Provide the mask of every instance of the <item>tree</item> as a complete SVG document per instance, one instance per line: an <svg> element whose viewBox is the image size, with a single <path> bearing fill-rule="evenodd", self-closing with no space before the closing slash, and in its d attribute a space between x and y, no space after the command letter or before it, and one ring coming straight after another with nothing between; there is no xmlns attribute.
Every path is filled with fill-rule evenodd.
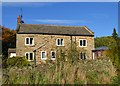
<svg viewBox="0 0 120 86"><path fill-rule="evenodd" d="M8 48L12 48L16 47L16 31L15 30L11 30L8 28L4 27L0 28L2 29L2 54L7 57L8 53Z"/></svg>
<svg viewBox="0 0 120 86"><path fill-rule="evenodd" d="M102 36L104 37L99 37L95 38L95 47L99 47L104 46L110 47L108 46L113 43L115 41L113 37L111 36Z"/></svg>
<svg viewBox="0 0 120 86"><path fill-rule="evenodd" d="M118 35L115 28L113 30L112 37L115 39L119 38L118 37Z"/></svg>
<svg viewBox="0 0 120 86"><path fill-rule="evenodd" d="M120 47L120 38L119 38L117 33L115 29L114 27L114 29L112 35L113 40L112 43L109 44L108 47L109 45L109 50L107 51L107 55L110 59L112 61L113 65L116 69L117 74L120 76L120 49L119 51Z"/></svg>

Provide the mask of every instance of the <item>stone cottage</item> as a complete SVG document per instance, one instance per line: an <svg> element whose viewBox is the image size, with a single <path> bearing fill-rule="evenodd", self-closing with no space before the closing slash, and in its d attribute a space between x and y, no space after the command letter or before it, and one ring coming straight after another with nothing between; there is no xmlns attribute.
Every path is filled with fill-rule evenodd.
<svg viewBox="0 0 120 86"><path fill-rule="evenodd" d="M88 27L84 26L61 26L53 25L31 24L25 24L20 22L20 17L18 17L17 33L16 36L16 55L19 56L24 56L26 57L28 61L35 61L36 64L38 64L42 61L44 61L48 59L55 60L57 57L57 53L56 48L60 48L62 49L66 48L73 42L75 42L77 47L80 48L84 48L86 51L86 53L80 52L80 58L83 59L92 59L92 50L94 47L94 34Z"/></svg>

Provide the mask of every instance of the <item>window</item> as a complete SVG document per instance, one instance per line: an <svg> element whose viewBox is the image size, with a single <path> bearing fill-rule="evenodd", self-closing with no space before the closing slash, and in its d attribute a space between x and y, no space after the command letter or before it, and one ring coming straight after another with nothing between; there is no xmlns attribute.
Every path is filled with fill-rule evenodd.
<svg viewBox="0 0 120 86"><path fill-rule="evenodd" d="M25 45L34 45L34 39L30 37L26 37L25 40Z"/></svg>
<svg viewBox="0 0 120 86"><path fill-rule="evenodd" d="M32 52L26 52L25 55L27 60L29 61L34 60L34 53Z"/></svg>
<svg viewBox="0 0 120 86"><path fill-rule="evenodd" d="M46 51L41 51L41 58L42 60L46 60L47 59L46 55Z"/></svg>
<svg viewBox="0 0 120 86"><path fill-rule="evenodd" d="M51 51L51 60L55 60L56 56L56 52L55 51Z"/></svg>
<svg viewBox="0 0 120 86"><path fill-rule="evenodd" d="M64 46L64 40L60 38L59 37L56 41L56 45L59 46Z"/></svg>
<svg viewBox="0 0 120 86"><path fill-rule="evenodd" d="M16 53L10 53L10 57L16 57Z"/></svg>
<svg viewBox="0 0 120 86"><path fill-rule="evenodd" d="M85 60L86 58L86 53L81 52L80 55L80 59Z"/></svg>
<svg viewBox="0 0 120 86"><path fill-rule="evenodd" d="M83 39L80 39L80 47L86 47L87 45L87 40Z"/></svg>

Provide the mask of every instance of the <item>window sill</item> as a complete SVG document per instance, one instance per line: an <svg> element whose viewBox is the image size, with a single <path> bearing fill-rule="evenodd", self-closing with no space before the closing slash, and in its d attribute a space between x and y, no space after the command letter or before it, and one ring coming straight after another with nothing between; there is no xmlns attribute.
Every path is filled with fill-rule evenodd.
<svg viewBox="0 0 120 86"><path fill-rule="evenodd" d="M27 46L34 47L36 45L24 45Z"/></svg>
<svg viewBox="0 0 120 86"><path fill-rule="evenodd" d="M86 46L78 46L81 47L88 47Z"/></svg>
<svg viewBox="0 0 120 86"><path fill-rule="evenodd" d="M63 45L55 45L58 46L65 46Z"/></svg>
<svg viewBox="0 0 120 86"><path fill-rule="evenodd" d="M45 59L41 58L41 60L47 60L47 58L43 58Z"/></svg>
<svg viewBox="0 0 120 86"><path fill-rule="evenodd" d="M55 60L55 58L51 58L51 60Z"/></svg>

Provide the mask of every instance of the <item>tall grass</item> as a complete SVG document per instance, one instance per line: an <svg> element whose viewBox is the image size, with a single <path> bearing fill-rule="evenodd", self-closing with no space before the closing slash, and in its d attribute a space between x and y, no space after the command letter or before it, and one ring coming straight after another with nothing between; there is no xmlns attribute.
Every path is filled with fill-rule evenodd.
<svg viewBox="0 0 120 86"><path fill-rule="evenodd" d="M35 68L30 66L29 67L17 68L19 67L14 67L6 69L3 70L3 84L109 84L116 83L115 79L116 73L115 75L115 70L112 65L111 62L104 60L98 60L94 61L80 61L76 64L71 64L67 62L61 62L59 65L55 64L42 64L36 67Z"/></svg>
<svg viewBox="0 0 120 86"><path fill-rule="evenodd" d="M35 66L23 66L22 64L22 67L16 66L8 67L4 69L3 70L3 81L2 79L3 84L117 84L119 81L117 75L116 77L115 69L112 64L110 60L109 59L105 59L91 60L80 60L78 54L79 50L76 48L74 44L72 45L74 46L70 46L70 48L66 50L58 49L57 48L57 53L58 53L56 57L56 61L55 62L51 62L47 61L46 64L43 64ZM84 51L86 50L81 50Z"/></svg>

